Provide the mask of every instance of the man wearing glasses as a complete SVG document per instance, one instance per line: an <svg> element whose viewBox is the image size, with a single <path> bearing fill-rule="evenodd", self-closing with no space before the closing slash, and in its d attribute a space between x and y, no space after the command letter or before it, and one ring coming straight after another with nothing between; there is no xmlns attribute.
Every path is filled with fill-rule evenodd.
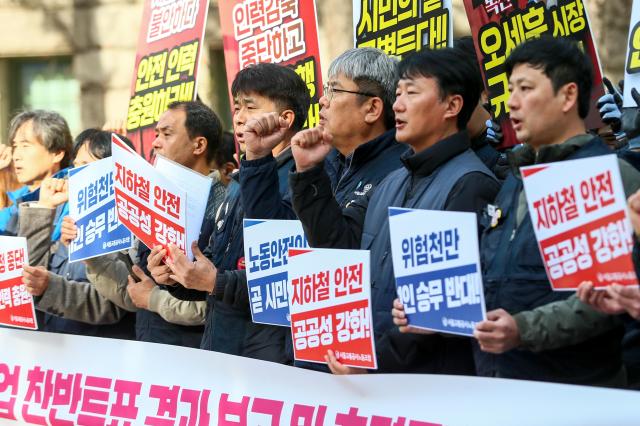
<svg viewBox="0 0 640 426"><path fill-rule="evenodd" d="M329 124L323 129L312 129L299 132L290 140L297 170L288 177L294 209L304 226L306 237L312 247L321 247L371 250L371 306L379 373L396 373L475 374L470 340L434 334L426 336L401 334L389 314L396 295L391 256L388 206L433 210L479 212L495 198L500 185L493 175L471 150L466 127L472 113L478 104L481 87L472 83L477 72L476 66L458 50L448 49L424 50L410 55L399 64L399 78L394 106L396 139L409 148L402 156L403 167L391 173L374 189L345 208L331 198L330 180L324 171L324 160L337 137L331 132L339 133L343 126L349 126L349 117L343 117L335 94L328 111ZM334 374L349 374L366 371L347 367L330 350L327 356L328 366ZM356 90L350 81L334 77L330 81L336 89Z"/></svg>
<svg viewBox="0 0 640 426"><path fill-rule="evenodd" d="M332 151L325 161L325 167L330 177L333 194L341 207L345 207L359 198L365 197L380 181L392 171L401 167L400 156L407 148L395 141L395 120L392 107L395 99L396 62L378 49L361 48L346 51L333 61L329 70L329 78L320 101L320 128L332 134ZM273 113L266 113L247 121L241 130L246 147L246 156L240 167L240 188L246 218L265 219L296 219L295 214L287 197L283 200L278 190L278 170L276 160L272 154L272 149L281 143L285 134L283 120ZM244 285L244 294L237 294L234 300L226 300L236 306L241 303L249 313L248 296ZM305 363L296 365L328 371L325 367ZM283 350L292 353L291 342L288 338ZM283 328L274 326L260 325L261 332L266 333L269 328Z"/></svg>
<svg viewBox="0 0 640 426"><path fill-rule="evenodd" d="M325 160L325 169L330 177L334 196L340 205L344 207L365 195L392 171L401 167L400 156L407 148L395 141L395 120L392 106L395 99L396 61L377 49L371 48L348 49L332 62L329 69L328 79L319 102L321 107L319 127L332 136L331 144L334 148ZM240 169L241 192L245 206L245 217L259 219L296 219L295 215L288 200L283 201L277 192L275 162L271 154L271 148L279 143L279 122L267 113L246 123L244 130L244 139L246 143L246 156Z"/></svg>

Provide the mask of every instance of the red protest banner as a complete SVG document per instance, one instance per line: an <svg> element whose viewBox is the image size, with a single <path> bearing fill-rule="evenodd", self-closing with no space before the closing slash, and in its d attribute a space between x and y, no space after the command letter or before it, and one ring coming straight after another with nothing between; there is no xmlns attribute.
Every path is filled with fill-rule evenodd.
<svg viewBox="0 0 640 426"><path fill-rule="evenodd" d="M26 238L20 237L12 237L0 236L0 325L22 328L33 329L38 329L35 313L33 299L22 283L23 266L28 263L28 255Z"/></svg>
<svg viewBox="0 0 640 426"><path fill-rule="evenodd" d="M559 162L521 168L530 216L549 281L555 290L574 290L584 281L591 281L596 288L613 284L630 285L638 284L631 258L632 242L632 230L626 211L626 201L616 156L609 155L584 159Z"/></svg>
<svg viewBox="0 0 640 426"><path fill-rule="evenodd" d="M218 3L229 92L232 83L238 71L252 64L261 63L275 63L289 66L306 82L311 98L311 103L307 120L305 124L306 128L315 127L319 121L319 106L318 101L321 95L322 83L315 4L313 0L233 0Z"/></svg>
<svg viewBox="0 0 640 426"><path fill-rule="evenodd" d="M583 0L558 0L557 5L547 6L546 1L532 2L525 0L465 0L464 4L474 41L478 60L484 79L493 115L501 125L504 137L501 147L509 147L518 143L508 117L509 110L507 103L509 96L508 83L504 63L511 51L518 45L530 39L546 35L569 38L577 41L591 59L594 67L594 88L591 95L591 110L585 121L589 129L603 127L596 105L596 100L604 94L601 68L585 5Z"/></svg>
<svg viewBox="0 0 640 426"><path fill-rule="evenodd" d="M186 202L186 193L157 171L141 157L129 148L116 136L112 134L112 156L114 164L114 185L116 205L119 220L124 225L149 248L159 245L166 246L172 243L185 252Z"/></svg>
<svg viewBox="0 0 640 426"><path fill-rule="evenodd" d="M377 368L374 343L370 301L369 268L369 252L360 250L314 249L289 249L289 277L288 288L291 329L294 348L294 355L296 360L325 363L324 357L329 349L333 350L338 360L345 365L363 368Z"/></svg>
<svg viewBox="0 0 640 426"><path fill-rule="evenodd" d="M196 99L199 61L203 43L209 0L146 0L144 9L131 88L131 95L128 108L126 128L128 137L142 156L149 159L151 155L151 144L155 138L154 129L160 116L172 101L192 101Z"/></svg>

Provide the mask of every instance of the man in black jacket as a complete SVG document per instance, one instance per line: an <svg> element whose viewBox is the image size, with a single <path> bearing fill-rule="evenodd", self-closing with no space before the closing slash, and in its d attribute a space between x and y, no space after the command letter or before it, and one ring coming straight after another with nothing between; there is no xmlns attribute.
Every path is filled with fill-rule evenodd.
<svg viewBox="0 0 640 426"><path fill-rule="evenodd" d="M407 148L395 140L395 120L392 106L395 99L396 61L376 48L358 48L345 51L331 63L323 95L320 99L320 126L332 136L331 144L333 148L325 160L325 167L330 178L335 198L342 207L364 196L392 171L401 167L400 156ZM271 148L282 140L282 128L273 114L264 114L255 118L245 125L246 156L240 172L241 191L247 218L266 219L297 219L288 198L282 199L275 189L276 176Z"/></svg>
<svg viewBox="0 0 640 426"><path fill-rule="evenodd" d="M212 224L215 228L208 246L203 255L194 244L195 262L191 262L173 246L171 250L173 263L169 265L172 277L180 284L169 288L176 297L189 300L207 300L207 316L200 348L281 363L291 363L292 359L283 351L286 328L268 329L252 323L248 305L244 303L242 295L247 293L246 274L244 268L243 222L244 210L236 175L230 184L227 195ZM276 113L283 124L282 131L283 138L272 149L277 178L274 187L282 196L287 192L286 177L293 164L289 142L290 138L302 127L306 119L310 102L309 92L304 82L292 69L274 64L263 63L241 70L232 83L232 94L234 98L234 132L238 142L244 143L244 125L253 117L267 113ZM151 272L155 277L167 276L166 266L155 262L155 266ZM164 251L159 251L154 259L161 259Z"/></svg>
<svg viewBox="0 0 640 426"><path fill-rule="evenodd" d="M495 197L500 187L494 176L470 149L470 143L465 128L479 98L479 88L467 85L476 71L460 52L451 49L421 51L406 58L399 65L399 76L394 107L397 140L412 148L402 157L404 167L392 173L364 197L342 209L333 197L329 178L323 168L323 161L330 151L332 135L321 127L301 132L292 139L292 146L297 172L290 176L293 206L302 223L311 246L330 248L359 248L371 251L371 299L379 372L471 374L475 371L468 339L450 338L439 335L424 336L400 334L389 313L396 293L390 251L389 223L387 210L389 206L427 209L478 212ZM330 370L337 374L354 373L355 369L343 366L330 350L328 356Z"/></svg>
<svg viewBox="0 0 640 426"><path fill-rule="evenodd" d="M349 49L334 60L329 69L329 78L320 102L321 126L332 135L333 150L325 161L325 166L329 171L333 193L339 205L343 207L363 197L391 172L401 167L400 156L408 148L395 140L394 117L392 106L395 98L396 62L380 50L372 48ZM271 148L281 142L287 123L275 113L258 115L246 124L243 133L247 151L240 172L240 189L245 209L245 217L259 219L296 219L288 197L282 197L277 189L278 175L276 162L271 153ZM249 310L248 292L245 286L240 302ZM317 369L323 369L316 364L296 363L296 365ZM280 326L260 326L261 333Z"/></svg>

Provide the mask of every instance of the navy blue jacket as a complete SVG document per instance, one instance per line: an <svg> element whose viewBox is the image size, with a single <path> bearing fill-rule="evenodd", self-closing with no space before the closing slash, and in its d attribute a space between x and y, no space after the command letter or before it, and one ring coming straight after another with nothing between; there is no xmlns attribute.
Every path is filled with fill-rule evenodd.
<svg viewBox="0 0 640 426"><path fill-rule="evenodd" d="M329 178L320 167L292 175L290 179L294 207L302 223L311 246L371 250L371 298L378 365L378 372L412 373L475 374L469 339L445 337L441 335L428 336L401 334L393 324L390 312L396 293L391 256L388 214L388 206L415 208L479 212L493 200L499 189L499 184L493 175L469 148L470 144L466 132L459 132L416 154L411 151L402 156L404 167L392 173L364 197L342 210L332 197Z"/></svg>
<svg viewBox="0 0 640 426"><path fill-rule="evenodd" d="M395 128L357 147L351 155L346 157L334 148L325 159L325 170L330 178L333 194L339 205L343 207L366 194L391 172L401 167L400 156L409 149L395 140ZM278 167L274 158L270 155L257 160L243 161L240 171L240 190L246 218L257 219L298 219L292 207L289 192L284 196L274 189L287 177L289 170Z"/></svg>
<svg viewBox="0 0 640 426"><path fill-rule="evenodd" d="M346 157L333 149L325 161L325 167L331 178L331 184L334 196L342 208L364 196L392 171L401 167L400 155L407 150L406 146L398 143L395 139L395 130L391 130L357 147L350 156ZM283 198L282 191L275 190L287 184L286 180L289 170L284 168L279 168L275 160L271 155L257 160L243 161L240 171L240 187L242 202L245 207L245 217L263 219L297 219L290 202L290 195L288 191ZM252 337L247 339L247 344L260 347L264 345L261 341L275 339L270 333L285 334L285 348L280 347L280 352L287 351L289 360L293 358L290 332L289 328L256 324L252 327L258 331ZM249 302L247 286L243 285L241 293L234 298L227 298L232 304L249 312Z"/></svg>
<svg viewBox="0 0 640 426"><path fill-rule="evenodd" d="M218 269L214 294L207 298L207 320L200 348L287 364L292 362L290 355L284 352L287 329L280 327L272 327L253 323L248 306L248 294L246 276L244 268L243 220L244 216L243 201L240 195L240 185L234 181L229 187L227 198L221 208L219 217L216 217L215 231L206 253ZM278 189L278 197L283 198L287 192L287 175L293 164L292 150L288 149L272 161L277 171L278 180L273 187Z"/></svg>
<svg viewBox="0 0 640 426"><path fill-rule="evenodd" d="M136 312L136 340L199 348L205 326L188 326L170 323L166 321L157 313L142 309ZM214 181L210 190L205 213L198 240L198 247L204 251L208 245L213 229L212 217L219 206L220 200L216 199L216 193L215 188L218 183ZM170 291L174 297L184 300L205 300L205 293L186 289L181 285L161 286L162 290ZM139 250L140 266L148 276L147 261L150 252L149 248L141 244Z"/></svg>
<svg viewBox="0 0 640 426"><path fill-rule="evenodd" d="M503 212L497 226L486 228L481 241L481 260L483 264L486 310L501 308L513 315L520 312L531 310L543 305L568 298L572 292L554 292L550 286L539 251L529 212L523 217L521 224L517 224L517 208L523 185L521 178L512 173L508 177L494 203ZM554 350L537 352L515 349L500 355L487 354L476 348L475 353L479 374L499 377L592 385L606 382L617 374L621 367L620 351L621 329L615 329L579 344ZM610 154L611 150L598 138L594 138L564 158L568 160Z"/></svg>

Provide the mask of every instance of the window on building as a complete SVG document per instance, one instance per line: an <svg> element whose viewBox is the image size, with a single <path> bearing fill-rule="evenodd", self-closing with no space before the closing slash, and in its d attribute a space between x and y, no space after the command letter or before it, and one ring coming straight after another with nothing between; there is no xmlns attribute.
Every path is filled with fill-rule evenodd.
<svg viewBox="0 0 640 426"><path fill-rule="evenodd" d="M23 109L44 109L56 111L66 119L73 134L77 134L81 130L80 101L80 84L73 76L71 58L67 57L55 57L53 58L21 59L11 59L9 65L9 109L13 112Z"/></svg>

